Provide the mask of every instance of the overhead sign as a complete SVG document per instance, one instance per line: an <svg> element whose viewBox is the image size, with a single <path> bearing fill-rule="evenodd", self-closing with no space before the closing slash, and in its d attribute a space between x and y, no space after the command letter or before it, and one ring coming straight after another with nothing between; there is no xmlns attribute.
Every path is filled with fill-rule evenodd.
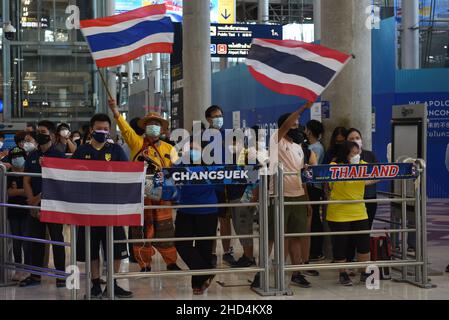
<svg viewBox="0 0 449 320"><path fill-rule="evenodd" d="M236 23L236 0L218 0L218 23L225 24L229 24L229 23L233 24Z"/></svg>
<svg viewBox="0 0 449 320"><path fill-rule="evenodd" d="M211 57L246 57L248 54L251 47L252 38L275 39L282 40L282 25L250 24L211 24L210 30L211 32Z"/></svg>
<svg viewBox="0 0 449 320"><path fill-rule="evenodd" d="M307 169L304 174L305 180L308 182L329 182L366 180L381 180L404 179L411 179L416 178L417 174L415 166L410 163L399 163L391 164L385 163L387 164L370 164L348 165L326 165L312 166Z"/></svg>

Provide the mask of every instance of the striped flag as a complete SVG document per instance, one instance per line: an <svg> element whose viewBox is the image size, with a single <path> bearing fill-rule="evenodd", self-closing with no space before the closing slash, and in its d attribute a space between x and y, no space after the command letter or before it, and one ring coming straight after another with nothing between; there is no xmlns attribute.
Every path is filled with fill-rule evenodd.
<svg viewBox="0 0 449 320"><path fill-rule="evenodd" d="M309 101L315 101L349 61L351 56L326 47L297 41L289 40L254 39L248 56L246 60L246 63L250 72L256 80L273 91L283 94L299 96Z"/></svg>
<svg viewBox="0 0 449 320"><path fill-rule="evenodd" d="M164 4L147 6L121 14L92 20L84 20L80 22L81 31L86 39L97 67L109 67L123 64L148 53L171 53L174 39L174 29L170 18L165 16L166 8Z"/></svg>
<svg viewBox="0 0 449 320"><path fill-rule="evenodd" d="M141 226L143 222L143 195L145 174L143 162L132 162L124 164L123 162L115 162L50 158L44 157L42 163L42 185L41 222L87 226Z"/></svg>

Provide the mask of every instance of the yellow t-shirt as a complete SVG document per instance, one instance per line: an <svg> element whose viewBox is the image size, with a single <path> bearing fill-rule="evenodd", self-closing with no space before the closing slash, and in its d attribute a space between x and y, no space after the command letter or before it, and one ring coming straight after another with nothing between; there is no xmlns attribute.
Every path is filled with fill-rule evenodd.
<svg viewBox="0 0 449 320"><path fill-rule="evenodd" d="M366 208L364 203L357 203L353 204L328 204L327 213L326 217L328 221L335 222L347 222L364 220L368 219ZM365 187L366 181L345 181L339 182L329 183L331 189L330 200L363 200L364 198ZM360 164L366 164L366 162L361 161ZM337 163L331 163L331 165L335 165Z"/></svg>
<svg viewBox="0 0 449 320"><path fill-rule="evenodd" d="M169 167L171 167L173 163L177 158L176 150L173 146L163 141L159 141L156 146L157 150L152 146L148 146L147 150L144 151L148 157L152 160L159 169ZM123 138L129 147L131 152L131 161L136 161L140 153L142 153L142 149L144 142L144 138L135 133L135 132L121 115L117 119L117 123L120 129Z"/></svg>

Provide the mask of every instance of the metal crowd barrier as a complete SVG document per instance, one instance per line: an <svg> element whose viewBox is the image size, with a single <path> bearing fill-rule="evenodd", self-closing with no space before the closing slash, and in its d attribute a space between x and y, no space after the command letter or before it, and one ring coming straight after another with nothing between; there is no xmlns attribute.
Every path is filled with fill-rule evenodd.
<svg viewBox="0 0 449 320"><path fill-rule="evenodd" d="M50 244L56 246L70 247L71 251L70 258L70 265L76 265L76 226L70 225L70 242L61 242L29 237L15 236L8 233L8 224L6 208L39 209L41 208L38 206L7 204L7 176L23 176L40 177L41 174L11 172L7 172L6 167L0 163L0 245L0 287L5 286L11 286L17 284L8 282L8 270L21 271L37 275L45 276L60 279L66 279L72 275L60 270L29 265L15 262L9 262L10 255L8 248L8 239L14 240L15 239L33 243ZM71 299L76 301L77 295L75 285L71 291Z"/></svg>
<svg viewBox="0 0 449 320"><path fill-rule="evenodd" d="M259 263L257 267L248 268L212 269L181 271L163 271L146 273L136 272L123 272L115 273L113 259L107 259L107 282L109 299L114 300L114 280L126 278L148 278L166 276L180 276L247 273L260 272L260 288L254 290L261 295L267 296L291 294L285 285L285 273L289 271L310 270L322 270L346 268L358 268L374 265L381 267L402 267L402 277L396 281L405 282L425 288L432 288L428 277L428 273L426 217L425 162L419 159L412 161L417 164L419 175L416 179L415 188L415 196L407 199L404 180L402 193L399 198L360 200L285 202L283 194L283 176L288 175L298 175L298 172L284 172L283 167L279 167L278 173L273 177L274 181L274 212L274 287L270 287L270 265L268 231L268 209L270 197L268 193L268 176L266 172L260 176L258 203L248 203L205 205L166 205L162 206L152 205L143 207L147 209L169 208L173 209L190 208L225 207L225 208L250 206L259 208L259 235L253 235L169 238L113 240L113 227L107 227L107 255L113 258L113 246L117 243L140 243L151 242L217 240L242 238L259 239ZM390 203L397 202L402 203L402 214L401 229L373 230L362 231L342 232L299 233L289 234L284 233L284 206L299 205L371 203ZM291 237L301 237L335 235L374 234L383 234L387 233L402 234L402 255L400 260L342 263L324 263L309 265L284 265L284 239ZM6 204L6 176L11 175L29 175L27 174L9 174L2 166L0 213L3 220L1 233L3 253L7 252L6 239L15 237L6 234L6 216L5 207L18 207L14 205ZM90 228L86 226L86 283L86 299L90 299ZM71 264L76 265L76 227L71 225L71 243L60 243L39 239L26 239L30 241L42 241L57 245L71 245ZM417 238L416 259L407 259L406 235L411 232L416 232ZM415 202L416 228L407 228L406 215L408 202ZM2 254L1 266L3 267L0 283L6 283L6 267L17 268L21 265L6 262L6 254ZM415 267L415 277L414 282L408 279L407 267ZM72 290L72 299L76 299L76 290ZM38 207L22 206L28 208L40 209ZM51 270L55 275L57 270ZM64 279L69 275L64 274Z"/></svg>

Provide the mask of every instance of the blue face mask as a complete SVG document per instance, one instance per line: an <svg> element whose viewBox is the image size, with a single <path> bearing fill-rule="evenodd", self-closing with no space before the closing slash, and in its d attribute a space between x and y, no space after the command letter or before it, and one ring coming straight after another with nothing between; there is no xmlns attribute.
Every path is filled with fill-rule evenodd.
<svg viewBox="0 0 449 320"><path fill-rule="evenodd" d="M201 151L193 149L193 150L190 151L190 155L192 163L195 163L200 162L202 154Z"/></svg>
<svg viewBox="0 0 449 320"><path fill-rule="evenodd" d="M224 118L222 117L218 117L220 118L214 118L212 121L212 126L217 129L221 129L222 128L224 123Z"/></svg>
<svg viewBox="0 0 449 320"><path fill-rule="evenodd" d="M146 135L153 138L159 137L161 134L161 127L157 125L150 125L146 126Z"/></svg>
<svg viewBox="0 0 449 320"><path fill-rule="evenodd" d="M14 167L19 169L23 169L25 165L25 161L24 157L19 157L12 159L11 163L13 166Z"/></svg>
<svg viewBox="0 0 449 320"><path fill-rule="evenodd" d="M107 139L109 132L105 131L97 130L98 131L93 131L92 136L93 139L99 143L105 143Z"/></svg>

